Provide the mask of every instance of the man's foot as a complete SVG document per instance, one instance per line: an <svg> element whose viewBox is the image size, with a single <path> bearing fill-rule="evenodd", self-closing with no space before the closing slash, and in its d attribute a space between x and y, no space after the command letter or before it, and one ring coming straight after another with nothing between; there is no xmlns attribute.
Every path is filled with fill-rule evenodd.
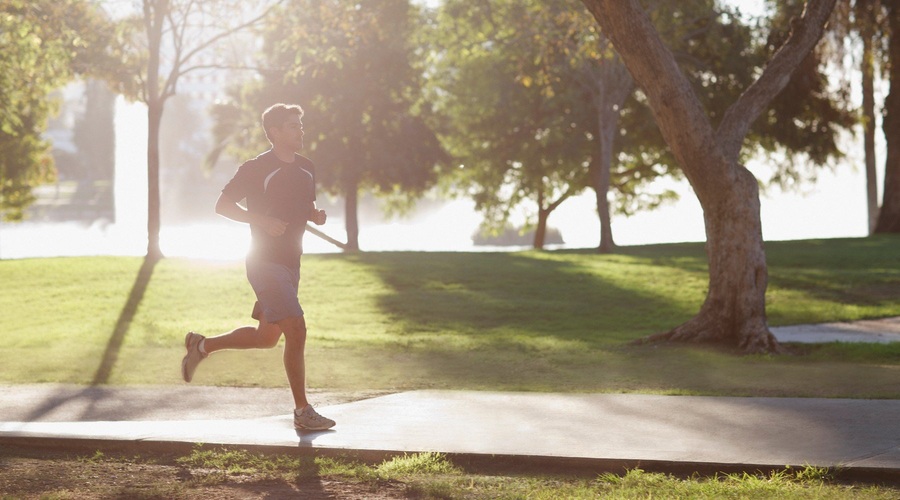
<svg viewBox="0 0 900 500"><path fill-rule="evenodd" d="M331 428L335 425L335 421L324 417L318 414L311 405L307 405L304 409L294 409L294 427L298 430L323 430Z"/></svg>
<svg viewBox="0 0 900 500"><path fill-rule="evenodd" d="M185 382L191 382L192 378L197 366L201 360L207 357L207 354L201 353L199 349L200 342L205 338L204 336L193 332L188 332L185 338L185 345L187 352L182 361L182 376Z"/></svg>

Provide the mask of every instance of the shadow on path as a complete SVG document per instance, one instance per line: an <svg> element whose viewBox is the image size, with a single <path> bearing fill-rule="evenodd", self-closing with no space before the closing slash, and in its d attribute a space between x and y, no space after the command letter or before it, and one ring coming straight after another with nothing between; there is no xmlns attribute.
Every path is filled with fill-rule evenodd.
<svg viewBox="0 0 900 500"><path fill-rule="evenodd" d="M99 366L92 381L92 386L107 384L114 367L125 336L147 289L154 269L158 259L150 258L145 258L126 302L120 314L106 348Z"/></svg>

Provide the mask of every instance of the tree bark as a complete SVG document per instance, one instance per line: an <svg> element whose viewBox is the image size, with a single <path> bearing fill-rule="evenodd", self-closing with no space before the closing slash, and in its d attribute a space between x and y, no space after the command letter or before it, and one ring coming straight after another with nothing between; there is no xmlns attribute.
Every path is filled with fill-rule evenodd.
<svg viewBox="0 0 900 500"><path fill-rule="evenodd" d="M533 248L539 250L543 250L546 242L547 227L547 223L549 212L543 209L539 209L538 214L538 220L533 241Z"/></svg>
<svg viewBox="0 0 900 500"><path fill-rule="evenodd" d="M538 208L538 219L533 239L533 248L535 249L542 250L545 245L547 229L547 221L551 212L551 210L544 207L545 197L543 190L543 186L538 185L538 198L537 202Z"/></svg>
<svg viewBox="0 0 900 500"><path fill-rule="evenodd" d="M345 249L346 252L356 252L360 250L359 243L358 196L359 187L357 180L350 180L344 188L345 198L345 227L347 234L347 243Z"/></svg>
<svg viewBox="0 0 900 500"><path fill-rule="evenodd" d="M582 0L613 44L635 81L643 90L662 134L697 195L703 209L707 238L706 250L709 264L709 290L700 311L694 318L670 331L649 337L643 341L671 340L693 342L717 342L735 346L748 353L779 352L780 345L768 329L765 302L767 271L761 228L757 179L737 161L741 145L751 124L788 82L792 71L817 43L835 0L810 1L800 20L794 24L794 31L760 76L728 110L715 131L687 79L678 67L672 54L663 43L638 0Z"/></svg>
<svg viewBox="0 0 900 500"><path fill-rule="evenodd" d="M618 120L618 112L611 113L601 108L598 112L598 127L599 135L596 148L598 164L592 163L591 177L596 195L597 209L601 225L600 242L597 250L601 253L612 253L615 248L611 225L611 213L609 201L609 196L614 137Z"/></svg>
<svg viewBox="0 0 900 500"><path fill-rule="evenodd" d="M890 68L889 72L890 90L884 104L884 114L883 129L887 142L887 151L882 204L874 233L900 233L900 1L895 0L888 5L890 36L889 48Z"/></svg>
<svg viewBox="0 0 900 500"><path fill-rule="evenodd" d="M611 224L611 214L609 195L615 138L617 131L620 113L625 101L634 90L635 84L627 69L618 56L614 55L602 60L599 65L589 68L586 85L592 96L593 104L597 117L597 134L595 157L589 168L590 179L596 195L596 204L601 226L600 242L598 248L599 253L612 253L615 248ZM609 46L610 42L605 36L601 36L600 46Z"/></svg>
<svg viewBox="0 0 900 500"><path fill-rule="evenodd" d="M163 258L159 240L161 225L160 192L160 181L159 176L160 166L159 147L160 127L163 108L161 103L153 100L148 103L148 150L147 154L148 190L148 219L147 223L148 237L148 243L146 256L148 260L158 260Z"/></svg>
<svg viewBox="0 0 900 500"><path fill-rule="evenodd" d="M590 164L589 171L592 187L595 191L597 212L600 220L600 241L597 249L599 253L612 253L615 248L612 231L609 199L611 159L604 153L604 149L612 143L607 140L598 140L597 147L597 159Z"/></svg>
<svg viewBox="0 0 900 500"><path fill-rule="evenodd" d="M767 327L765 297L768 279L761 228L758 186L756 178L742 166L737 166L734 184L725 195L717 198L703 209L707 236L706 250L709 267L709 291L697 317L668 332L648 338L649 340L728 343L747 353L776 353L781 351L779 344Z"/></svg>
<svg viewBox="0 0 900 500"><path fill-rule="evenodd" d="M159 78L161 43L164 19L169 7L167 0L152 2L145 0L143 5L145 27L148 38L148 56L147 77L145 89L145 101L148 106L148 143L147 160L148 182L148 242L146 258L153 261L163 258L159 244L160 222L159 159L159 135L165 97L161 95Z"/></svg>
<svg viewBox="0 0 900 500"><path fill-rule="evenodd" d="M873 44L874 30L871 10L861 6L857 11L857 15L867 17L862 22L860 35L863 42L863 51L861 68L863 128L864 132L864 154L866 178L867 212L868 218L867 222L868 234L873 234L877 222L879 207L877 196L876 156L875 145L875 128L876 122L874 95L874 59Z"/></svg>

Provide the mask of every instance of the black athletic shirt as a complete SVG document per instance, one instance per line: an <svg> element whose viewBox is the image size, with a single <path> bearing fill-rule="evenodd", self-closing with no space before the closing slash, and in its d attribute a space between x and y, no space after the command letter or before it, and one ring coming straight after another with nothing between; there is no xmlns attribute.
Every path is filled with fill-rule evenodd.
<svg viewBox="0 0 900 500"><path fill-rule="evenodd" d="M249 258L283 264L291 268L298 268L302 251L302 239L310 213L311 204L315 201L315 169L312 161L300 155L295 155L295 162L284 163L270 150L240 165L234 176L221 191L227 198L237 203L246 198L246 209L252 213L261 213L281 219L288 223L285 233L278 237L269 236L262 228L251 225L252 246Z"/></svg>

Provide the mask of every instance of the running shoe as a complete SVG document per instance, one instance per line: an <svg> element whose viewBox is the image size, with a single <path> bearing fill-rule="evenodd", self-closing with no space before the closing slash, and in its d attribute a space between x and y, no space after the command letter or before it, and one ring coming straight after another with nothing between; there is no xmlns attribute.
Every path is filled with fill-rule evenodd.
<svg viewBox="0 0 900 500"><path fill-rule="evenodd" d="M318 414L311 405L308 405L304 408L299 410L297 409L294 410L294 425L296 430L325 430L333 427L336 423L332 420Z"/></svg>
<svg viewBox="0 0 900 500"><path fill-rule="evenodd" d="M200 361L207 357L208 354L201 353L199 349L200 342L205 338L204 336L193 332L188 332L185 338L185 345L187 352L182 361L182 376L185 382L191 382L195 371Z"/></svg>

